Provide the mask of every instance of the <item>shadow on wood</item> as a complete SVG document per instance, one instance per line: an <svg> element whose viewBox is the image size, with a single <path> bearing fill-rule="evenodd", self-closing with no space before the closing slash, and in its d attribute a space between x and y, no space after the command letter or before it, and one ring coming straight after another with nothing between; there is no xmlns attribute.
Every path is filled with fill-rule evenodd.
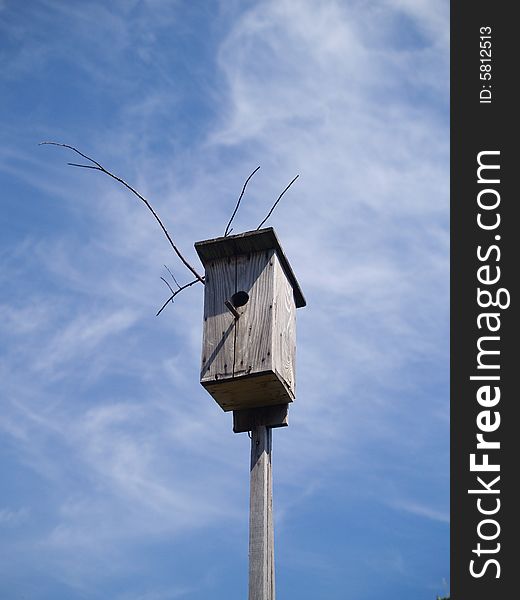
<svg viewBox="0 0 520 600"><path fill-rule="evenodd" d="M237 410L233 410L233 430L235 433L248 432L259 426L266 426L271 428L284 427L288 425L288 404L280 404L282 405L269 406L251 409Z"/></svg>

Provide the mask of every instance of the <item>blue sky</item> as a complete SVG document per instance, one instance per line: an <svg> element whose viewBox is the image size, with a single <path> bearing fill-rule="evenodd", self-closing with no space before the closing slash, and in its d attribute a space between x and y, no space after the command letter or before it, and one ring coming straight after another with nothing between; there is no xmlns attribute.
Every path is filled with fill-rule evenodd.
<svg viewBox="0 0 520 600"><path fill-rule="evenodd" d="M246 176L259 165L234 223L234 233L256 228L277 196L296 173L301 175L267 223L275 228L309 304L298 312L297 400L290 409L290 427L273 432L277 591L279 599L431 600L449 591L449 521L448 276L449 272L448 135L449 3L420 0L228 1L120 0L108 1L0 0L0 123L1 231L0 596L7 599L236 600L247 594L248 436L232 434L231 421L199 384L203 286L190 287L156 319L155 313L169 293L161 280L167 264L182 284L190 279L143 204L102 174L65 166L74 157L64 149L36 145L48 139L75 145L135 186L151 200L184 253L197 265L193 242L222 235Z"/></svg>

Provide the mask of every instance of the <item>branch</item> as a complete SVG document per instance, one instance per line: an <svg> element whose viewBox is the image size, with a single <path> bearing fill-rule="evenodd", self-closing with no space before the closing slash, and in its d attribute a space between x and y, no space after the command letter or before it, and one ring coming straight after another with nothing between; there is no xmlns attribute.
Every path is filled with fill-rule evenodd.
<svg viewBox="0 0 520 600"><path fill-rule="evenodd" d="M180 288L182 286L180 286L172 272L167 265L164 265L164 266L169 273L176 285Z"/></svg>
<svg viewBox="0 0 520 600"><path fill-rule="evenodd" d="M99 167L88 165L79 164L75 163L67 163L67 165L72 166L84 168L87 168L97 170L101 170Z"/></svg>
<svg viewBox="0 0 520 600"><path fill-rule="evenodd" d="M226 229L224 233L224 237L226 237L231 231L229 229L235 215L238 209L246 188L249 181L253 176L260 168L260 166L258 166L249 176L246 180L243 187L237 203L236 206L228 223Z"/></svg>
<svg viewBox="0 0 520 600"><path fill-rule="evenodd" d="M172 293L172 294L166 301L159 310L156 315L157 317L163 311L168 304L168 303L173 301L174 297L178 294L183 290L193 285L194 284L200 282L198 281L200 280L196 279L180 287L179 288L179 289ZM163 281L165 281L162 277Z"/></svg>
<svg viewBox="0 0 520 600"><path fill-rule="evenodd" d="M299 176L300 175L296 175L293 179L282 192L279 196L270 210L267 215L257 228L257 230L261 228L261 226L265 223L272 213L280 200L282 197L291 186L296 180Z"/></svg>
<svg viewBox="0 0 520 600"><path fill-rule="evenodd" d="M188 262L177 247L157 213L147 199L138 192L124 180L106 169L98 162L81 152L76 148L70 145L66 144L48 141L44 141L38 145L52 145L66 148L71 150L93 164L91 165L84 165L73 163L68 163L69 165L84 168L88 168L100 171L120 183L140 199L146 206L153 215L160 226L174 251L182 262L193 274L196 278L195 282L198 281L204 284L204 279Z"/></svg>
<svg viewBox="0 0 520 600"><path fill-rule="evenodd" d="M175 293L173 289L166 279L165 278L161 276L160 278L168 287L172 293L173 294Z"/></svg>

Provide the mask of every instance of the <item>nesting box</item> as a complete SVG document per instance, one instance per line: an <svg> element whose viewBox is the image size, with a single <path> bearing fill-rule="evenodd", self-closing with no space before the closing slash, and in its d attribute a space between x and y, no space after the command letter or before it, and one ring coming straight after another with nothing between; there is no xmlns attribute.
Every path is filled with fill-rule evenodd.
<svg viewBox="0 0 520 600"><path fill-rule="evenodd" d="M290 403L295 399L295 349L296 341L295 318L296 308L305 306L305 300L298 283L273 229L265 229L198 242L194 246L205 268L204 318L201 383L225 412Z"/></svg>

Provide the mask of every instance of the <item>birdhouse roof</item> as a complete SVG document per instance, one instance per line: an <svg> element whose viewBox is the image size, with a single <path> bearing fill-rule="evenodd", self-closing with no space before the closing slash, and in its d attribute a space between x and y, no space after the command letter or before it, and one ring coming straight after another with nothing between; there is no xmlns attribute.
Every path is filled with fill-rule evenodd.
<svg viewBox="0 0 520 600"><path fill-rule="evenodd" d="M281 246L273 228L269 227L263 229L246 232L236 235L216 238L195 243L195 248L204 267L209 262L213 260L222 258L274 249L285 273L292 286L295 302L297 308L305 306L306 302L297 280Z"/></svg>

